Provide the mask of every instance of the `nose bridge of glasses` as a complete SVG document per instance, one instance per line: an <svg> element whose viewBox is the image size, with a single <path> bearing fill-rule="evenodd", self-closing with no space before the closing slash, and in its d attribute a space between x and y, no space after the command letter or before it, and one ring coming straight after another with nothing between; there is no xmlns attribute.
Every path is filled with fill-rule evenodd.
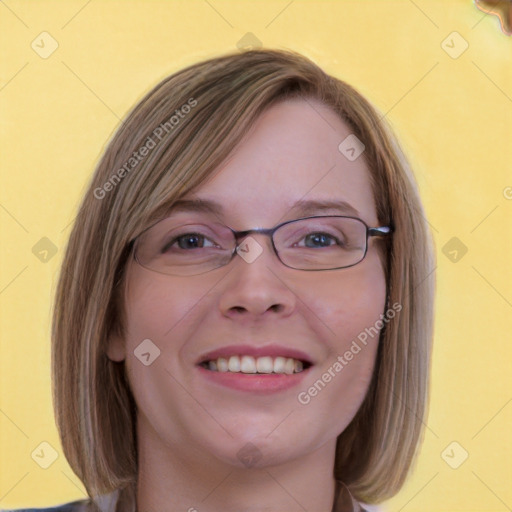
<svg viewBox="0 0 512 512"><path fill-rule="evenodd" d="M236 240L238 241L245 238L250 235L262 235L267 237L272 235L275 229L273 228L255 228L251 229L239 231L232 230Z"/></svg>
<svg viewBox="0 0 512 512"><path fill-rule="evenodd" d="M252 229L239 231L231 230L235 238L235 250L239 247L243 247L243 243L249 237L254 237L254 239L258 245L262 246L261 242L265 241L264 242L269 248L273 249L272 236L276 228L254 228ZM261 237L263 239L258 242L257 237Z"/></svg>

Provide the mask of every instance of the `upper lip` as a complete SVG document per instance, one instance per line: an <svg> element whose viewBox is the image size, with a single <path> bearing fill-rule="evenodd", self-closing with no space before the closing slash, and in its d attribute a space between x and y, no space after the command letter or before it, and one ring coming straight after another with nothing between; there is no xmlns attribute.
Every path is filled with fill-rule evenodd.
<svg viewBox="0 0 512 512"><path fill-rule="evenodd" d="M211 360L215 360L220 357L228 358L237 355L241 356L246 355L252 356L256 358L265 356L276 357L280 356L288 358L292 358L306 362L310 364L314 364L314 362L308 354L300 350L290 347L276 344L260 345L257 346L245 344L240 344L236 345L229 345L215 349L204 354L199 358L196 364L201 364Z"/></svg>

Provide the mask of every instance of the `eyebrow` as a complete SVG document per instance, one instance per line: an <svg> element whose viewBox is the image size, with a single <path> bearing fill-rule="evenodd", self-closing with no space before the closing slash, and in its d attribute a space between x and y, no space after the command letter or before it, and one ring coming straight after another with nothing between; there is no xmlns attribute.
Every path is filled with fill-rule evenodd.
<svg viewBox="0 0 512 512"><path fill-rule="evenodd" d="M295 214L306 216L319 212L335 212L359 217L360 213L351 205L348 202L340 200L302 200L302 198L289 207L289 210ZM221 216L225 213L222 204L209 199L195 198L197 199L180 199L174 202L170 208L169 213L180 212L194 212L211 213Z"/></svg>

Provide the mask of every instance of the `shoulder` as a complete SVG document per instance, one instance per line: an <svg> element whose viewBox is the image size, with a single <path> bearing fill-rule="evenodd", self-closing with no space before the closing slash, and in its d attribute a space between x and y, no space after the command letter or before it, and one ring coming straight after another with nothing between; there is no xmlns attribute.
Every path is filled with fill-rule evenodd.
<svg viewBox="0 0 512 512"><path fill-rule="evenodd" d="M113 492L92 498L82 499L51 507L43 508L35 508L13 509L5 510L0 508L0 512L98 512L114 512L119 509L123 512L134 512L136 508L132 506L130 507L124 506L118 507L119 493L119 488Z"/></svg>
<svg viewBox="0 0 512 512"><path fill-rule="evenodd" d="M53 507L43 508L32 508L22 509L0 510L0 512L87 512L89 509L89 500L78 500L80 501L75 501Z"/></svg>

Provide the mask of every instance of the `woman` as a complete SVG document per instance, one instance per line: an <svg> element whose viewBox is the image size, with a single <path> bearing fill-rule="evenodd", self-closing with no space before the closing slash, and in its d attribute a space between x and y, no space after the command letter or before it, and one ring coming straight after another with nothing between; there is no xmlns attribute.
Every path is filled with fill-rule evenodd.
<svg viewBox="0 0 512 512"><path fill-rule="evenodd" d="M65 455L91 498L48 510L159 511L360 511L397 493L403 484L419 444L426 411L432 325L434 260L431 240L414 181L396 141L375 109L349 85L328 75L308 59L291 51L253 50L199 62L163 80L133 110L107 147L82 203L65 256L55 302L52 353L52 365L56 419Z"/></svg>

